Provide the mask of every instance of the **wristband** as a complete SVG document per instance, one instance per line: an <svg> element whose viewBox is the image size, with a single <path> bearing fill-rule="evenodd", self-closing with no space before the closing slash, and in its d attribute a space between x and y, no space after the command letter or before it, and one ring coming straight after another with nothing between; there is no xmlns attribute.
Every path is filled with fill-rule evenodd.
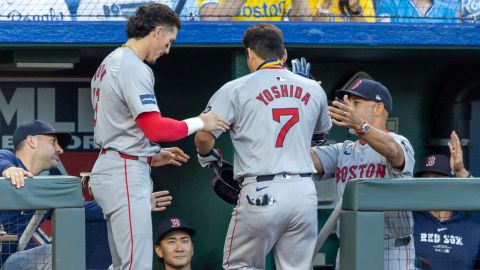
<svg viewBox="0 0 480 270"><path fill-rule="evenodd" d="M204 128L204 124L203 120L198 117L193 117L195 118L191 118L183 120L187 125L188 131L188 135L189 135L203 129Z"/></svg>

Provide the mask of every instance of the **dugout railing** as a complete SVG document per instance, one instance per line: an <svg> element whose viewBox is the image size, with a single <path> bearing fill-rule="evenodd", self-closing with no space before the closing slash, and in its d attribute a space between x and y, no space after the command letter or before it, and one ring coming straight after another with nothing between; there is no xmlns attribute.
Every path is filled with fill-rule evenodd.
<svg viewBox="0 0 480 270"><path fill-rule="evenodd" d="M417 211L428 210L480 210L480 179L474 178L463 179L455 178L437 178L431 179L425 178L423 179L401 179L389 180L381 179L355 180L347 183L343 197L340 228L340 242L341 250L340 261L341 269L356 270L384 270L384 240L384 211L395 210Z"/></svg>
<svg viewBox="0 0 480 270"><path fill-rule="evenodd" d="M15 188L10 182L1 177L0 180L0 210L22 210L53 209L52 222L52 266L54 270L82 270L86 269L85 255L85 212L83 206L83 199L80 181L77 177L67 176L40 176L42 177L27 178L25 182L25 186L19 189Z"/></svg>

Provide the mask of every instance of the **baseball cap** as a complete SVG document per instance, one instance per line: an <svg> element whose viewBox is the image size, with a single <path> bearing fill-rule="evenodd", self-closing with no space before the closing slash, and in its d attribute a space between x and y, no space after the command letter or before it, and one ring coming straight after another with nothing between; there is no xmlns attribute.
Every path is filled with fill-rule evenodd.
<svg viewBox="0 0 480 270"><path fill-rule="evenodd" d="M376 81L368 79L358 79L352 84L350 88L338 90L334 93L337 97L343 100L343 96L346 94L349 95L354 95L370 101L374 101L378 103L383 103L385 108L389 114L391 114L392 108L392 99L388 89L380 83Z"/></svg>
<svg viewBox="0 0 480 270"><path fill-rule="evenodd" d="M172 231L177 230L181 230L186 232L191 236L189 237L193 237L196 231L192 228L190 226L184 219L176 217L170 217L160 222L157 227L156 238L157 239L156 243L159 243L166 234Z"/></svg>
<svg viewBox="0 0 480 270"><path fill-rule="evenodd" d="M439 173L445 176L446 177L450 177L454 176L454 175L450 167L450 161L448 156L437 154L432 154L434 155L430 155L423 159L420 168L417 172L415 172L414 176L417 177L421 176L422 173L430 172Z"/></svg>
<svg viewBox="0 0 480 270"><path fill-rule="evenodd" d="M32 136L39 135L52 135L56 136L59 146L64 149L71 143L72 137L70 133L56 132L52 126L45 122L40 120L33 120L28 122L24 123L17 127L13 135L13 144L15 148L24 140L30 135Z"/></svg>

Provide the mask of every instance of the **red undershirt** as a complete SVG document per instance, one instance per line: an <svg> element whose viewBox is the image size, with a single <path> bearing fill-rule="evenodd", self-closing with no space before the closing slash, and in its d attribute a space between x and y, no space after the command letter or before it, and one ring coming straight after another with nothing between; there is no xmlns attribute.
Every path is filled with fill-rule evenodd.
<svg viewBox="0 0 480 270"><path fill-rule="evenodd" d="M153 142L170 142L177 141L184 138L188 135L188 127L185 122L161 116L160 112L147 112L139 114L136 119L136 123L144 133L149 140Z"/></svg>

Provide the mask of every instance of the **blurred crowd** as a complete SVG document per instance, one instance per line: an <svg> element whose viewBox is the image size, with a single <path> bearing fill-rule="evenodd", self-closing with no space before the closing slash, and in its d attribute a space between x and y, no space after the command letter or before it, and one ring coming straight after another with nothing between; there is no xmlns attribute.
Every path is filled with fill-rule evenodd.
<svg viewBox="0 0 480 270"><path fill-rule="evenodd" d="M182 21L312 21L335 22L379 22L424 23L476 23L477 17L480 13L480 0L475 0L163 0L154 2L160 2L169 6L178 13ZM126 20L141 5L152 1L146 0L22 0L11 0L0 2L0 20L7 21L121 21Z"/></svg>

